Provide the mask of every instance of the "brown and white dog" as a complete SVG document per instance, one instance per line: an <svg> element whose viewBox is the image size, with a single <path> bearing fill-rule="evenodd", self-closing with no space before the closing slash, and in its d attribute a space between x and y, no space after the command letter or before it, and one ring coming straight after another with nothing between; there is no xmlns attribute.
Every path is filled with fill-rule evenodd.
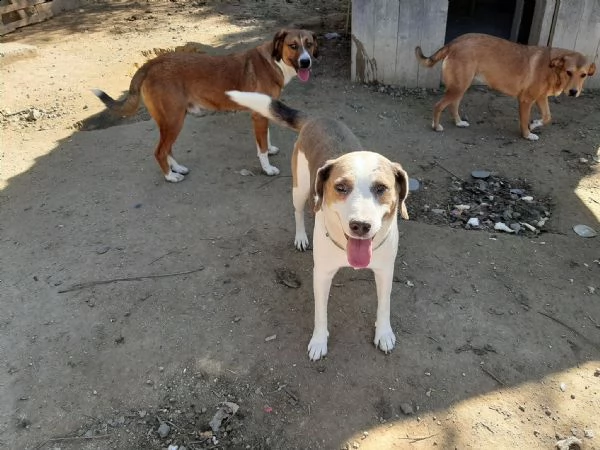
<svg viewBox="0 0 600 450"><path fill-rule="evenodd" d="M538 140L538 136L530 132L552 121L548 101L548 96L557 96L564 92L576 97L580 95L585 79L595 73L595 63L589 63L583 55L575 51L557 48L522 45L489 35L472 33L463 35L455 39L428 57L424 56L420 47L415 48L416 57L421 64L430 68L442 59L442 77L446 88L445 96L434 106L432 128L437 131L444 131L440 121L441 112L449 105L456 125L460 127L466 127L470 124L460 118L459 111L459 103L475 77L494 89L518 99L519 103L520 130L523 137L530 140ZM543 117L530 123L532 103L536 103Z"/></svg>
<svg viewBox="0 0 600 450"><path fill-rule="evenodd" d="M232 100L282 125L300 132L292 155L293 199L296 226L295 245L301 251L309 246L304 221L304 208L309 196L314 198L315 219L313 237L313 283L315 303L315 326L308 348L309 358L316 361L327 354L327 305L332 279L340 267L369 268L375 273L378 302L374 344L386 353L392 350L396 339L390 323L390 296L399 237L397 220L398 210L404 219L408 219L405 202L408 192L408 176L400 164L392 162L378 153L364 151L356 136L341 122L327 118L312 118L262 94L233 91L228 93Z"/></svg>
<svg viewBox="0 0 600 450"><path fill-rule="evenodd" d="M132 77L127 98L117 102L101 90L92 90L110 110L122 116L134 115L142 97L150 114L157 123L160 134L160 139L155 151L155 157L167 181L174 182L182 181L189 170L172 157L172 147L182 128L187 113L198 113L203 109L221 111L240 110L239 106L228 98L224 91L235 89L264 93L277 98L286 84L297 75L302 82L309 79L313 56L317 56L316 34L306 30L288 29L277 32L272 40L242 53L220 56L186 52L170 52L159 56L145 63ZM280 171L269 163L268 154L276 154L279 150L270 143L267 119L254 113L252 117L259 160L266 175L277 175Z"/></svg>

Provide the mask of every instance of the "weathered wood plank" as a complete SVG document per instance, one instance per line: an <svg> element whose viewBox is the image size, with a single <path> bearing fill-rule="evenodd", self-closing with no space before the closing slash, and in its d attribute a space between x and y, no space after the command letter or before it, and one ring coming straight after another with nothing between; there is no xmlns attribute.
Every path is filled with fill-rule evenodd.
<svg viewBox="0 0 600 450"><path fill-rule="evenodd" d="M581 1L567 2L562 1L558 3L558 11L556 17L556 21L552 38L552 46L570 49L574 49L576 41L577 34L579 30L579 25L583 18L585 4L585 0L579 0Z"/></svg>
<svg viewBox="0 0 600 450"><path fill-rule="evenodd" d="M396 78L397 37L400 0L385 0L372 3L374 15L373 22L376 26L374 29L374 40L373 57L377 64L377 81L388 84L395 82Z"/></svg>
<svg viewBox="0 0 600 450"><path fill-rule="evenodd" d="M441 62L432 68L421 67L416 61L414 54L414 46L421 45L423 51L430 55L432 54L444 45L449 4L448 0L436 0L430 2L426 17L424 19L421 27L422 31L418 44L412 46L413 55L412 56L416 64L417 72L417 86L422 87L435 88L439 87L441 78Z"/></svg>
<svg viewBox="0 0 600 450"><path fill-rule="evenodd" d="M6 24L0 25L0 35L3 35L22 27L33 24L38 23L53 17L52 7L51 3L43 3L35 6L35 12L30 16L26 18Z"/></svg>
<svg viewBox="0 0 600 450"><path fill-rule="evenodd" d="M549 46L551 39L551 33L555 7L556 7L556 0L548 0L544 1L536 1L528 44L530 45Z"/></svg>
<svg viewBox="0 0 600 450"><path fill-rule="evenodd" d="M399 11L397 38L396 67L396 78L395 83L404 86L415 86L417 82L417 77L418 65L414 53L414 48L420 40L421 34L421 27L427 19L424 15L424 4L419 0L401 0Z"/></svg>
<svg viewBox="0 0 600 450"><path fill-rule="evenodd" d="M600 67L599 50L600 52L600 1L594 0L585 0L582 19L579 24L579 29L576 36L574 49L582 53L593 60ZM595 76L586 81L586 88L600 88L600 78L597 73Z"/></svg>
<svg viewBox="0 0 600 450"><path fill-rule="evenodd" d="M361 82L372 82L377 79L376 68L373 57L374 41L373 28L374 30L372 3L368 0L352 0L352 13L351 50L352 54L351 77L352 81Z"/></svg>
<svg viewBox="0 0 600 450"><path fill-rule="evenodd" d="M12 0L11 4L5 5L0 5L0 14L5 14L9 12L31 7L35 5L47 2L49 0Z"/></svg>

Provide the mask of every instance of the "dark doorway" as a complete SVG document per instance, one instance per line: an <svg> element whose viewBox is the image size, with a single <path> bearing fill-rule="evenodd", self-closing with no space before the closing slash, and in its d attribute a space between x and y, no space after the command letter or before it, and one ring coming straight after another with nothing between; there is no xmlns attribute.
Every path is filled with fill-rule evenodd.
<svg viewBox="0 0 600 450"><path fill-rule="evenodd" d="M449 5L445 41L446 43L460 35L471 32L484 33L527 44L531 27L535 5L535 0L449 0Z"/></svg>

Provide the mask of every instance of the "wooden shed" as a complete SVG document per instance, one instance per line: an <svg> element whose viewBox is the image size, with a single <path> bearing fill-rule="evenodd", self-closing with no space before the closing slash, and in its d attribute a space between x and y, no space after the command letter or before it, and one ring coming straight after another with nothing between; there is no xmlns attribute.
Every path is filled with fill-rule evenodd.
<svg viewBox="0 0 600 450"><path fill-rule="evenodd" d="M360 82L377 82L407 87L439 87L441 64L430 70L419 66L414 55L414 48L419 44L428 56L456 36L469 32L487 33L525 44L558 47L577 50L593 60L600 68L600 0L352 0L352 80ZM586 83L588 88L600 88L600 72Z"/></svg>

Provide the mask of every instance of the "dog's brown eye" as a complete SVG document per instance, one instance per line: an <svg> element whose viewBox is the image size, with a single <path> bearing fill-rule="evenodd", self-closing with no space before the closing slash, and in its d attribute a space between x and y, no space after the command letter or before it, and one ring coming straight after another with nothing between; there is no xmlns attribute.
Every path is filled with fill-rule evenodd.
<svg viewBox="0 0 600 450"><path fill-rule="evenodd" d="M295 43L291 43L293 44L289 44L289 46L292 50L296 50L298 49L298 45Z"/></svg>
<svg viewBox="0 0 600 450"><path fill-rule="evenodd" d="M344 194L348 194L349 190L348 186L342 183L339 183L335 185L335 190L339 193Z"/></svg>
<svg viewBox="0 0 600 450"><path fill-rule="evenodd" d="M568 70L567 72L566 70L566 72L568 76L572 76L573 74L573 72Z"/></svg>
<svg viewBox="0 0 600 450"><path fill-rule="evenodd" d="M312 42L307 42L306 45L307 48L312 48L313 44Z"/></svg>
<svg viewBox="0 0 600 450"><path fill-rule="evenodd" d="M373 186L372 190L375 195L380 196L387 192L388 188L386 185L380 184L376 184L378 185Z"/></svg>
<svg viewBox="0 0 600 450"><path fill-rule="evenodd" d="M585 78L587 74L583 73L582 75L581 73L581 78Z"/></svg>

